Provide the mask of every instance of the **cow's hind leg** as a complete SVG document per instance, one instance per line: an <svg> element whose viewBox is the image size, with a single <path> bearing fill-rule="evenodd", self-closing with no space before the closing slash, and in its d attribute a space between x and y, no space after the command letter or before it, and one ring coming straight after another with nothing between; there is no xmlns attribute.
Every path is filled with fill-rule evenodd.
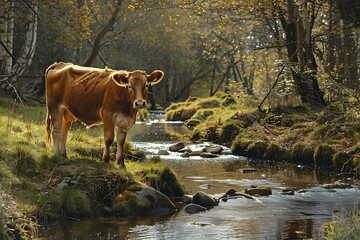
<svg viewBox="0 0 360 240"><path fill-rule="evenodd" d="M117 134L117 150L116 159L119 166L125 168L124 159L124 153L123 148L125 141L127 133L128 132L124 132L118 129Z"/></svg>
<svg viewBox="0 0 360 240"><path fill-rule="evenodd" d="M59 146L60 154L64 157L66 158L66 143L69 129L70 129L72 123L75 119L71 113L67 110L64 110L62 120L62 126L61 137Z"/></svg>

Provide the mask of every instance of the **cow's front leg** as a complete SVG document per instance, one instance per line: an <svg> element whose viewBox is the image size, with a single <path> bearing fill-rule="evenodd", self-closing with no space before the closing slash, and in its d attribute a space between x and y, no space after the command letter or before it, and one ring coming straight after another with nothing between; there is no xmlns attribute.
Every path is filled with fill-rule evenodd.
<svg viewBox="0 0 360 240"><path fill-rule="evenodd" d="M125 141L127 133L128 132L124 132L119 129L118 128L117 135L117 149L116 160L120 167L125 168L124 159L124 153L123 148Z"/></svg>
<svg viewBox="0 0 360 240"><path fill-rule="evenodd" d="M102 159L103 159L104 162L108 163L110 160L110 147L113 142L114 138L114 124L110 123L105 123L104 121L104 138L105 146Z"/></svg>
<svg viewBox="0 0 360 240"><path fill-rule="evenodd" d="M54 151L56 155L59 154L60 154L60 144L62 129L62 112L60 108L61 107L55 106L51 106L53 107L49 107L49 115L50 113L52 127L51 132L53 140L54 146Z"/></svg>
<svg viewBox="0 0 360 240"><path fill-rule="evenodd" d="M61 138L59 146L61 156L62 156L66 158L66 144L68 133L73 121L75 120L73 116L67 111L65 110L63 114L62 123L62 127Z"/></svg>

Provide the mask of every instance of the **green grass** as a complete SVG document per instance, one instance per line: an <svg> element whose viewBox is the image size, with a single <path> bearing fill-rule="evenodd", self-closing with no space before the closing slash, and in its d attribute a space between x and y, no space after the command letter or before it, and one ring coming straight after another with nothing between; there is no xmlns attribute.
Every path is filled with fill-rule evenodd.
<svg viewBox="0 0 360 240"><path fill-rule="evenodd" d="M320 232L323 239L330 240L341 240L345 239L352 240L360 239L360 224L359 211L358 207L354 207L354 210L349 212L345 210L341 210L338 212L333 214L333 220L329 222L324 223L321 228Z"/></svg>

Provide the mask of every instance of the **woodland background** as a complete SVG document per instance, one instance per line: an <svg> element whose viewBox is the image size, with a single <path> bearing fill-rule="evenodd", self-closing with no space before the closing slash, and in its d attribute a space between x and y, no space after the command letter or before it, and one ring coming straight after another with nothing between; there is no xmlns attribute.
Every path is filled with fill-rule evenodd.
<svg viewBox="0 0 360 240"><path fill-rule="evenodd" d="M281 105L296 105L300 104L318 107L324 106L331 101L359 101L360 93L359 68L360 0L232 0L150 0L144 1L126 0L0 0L0 74L1 94L19 97L24 100L44 102L44 72L49 65L56 61L70 62L81 65L129 70L141 69L150 72L156 68L165 71L165 79L151 90L151 102L166 107L172 102L185 100L189 96L211 96L220 91L229 92L241 98L247 98L258 103L268 94L266 104L270 107Z"/></svg>

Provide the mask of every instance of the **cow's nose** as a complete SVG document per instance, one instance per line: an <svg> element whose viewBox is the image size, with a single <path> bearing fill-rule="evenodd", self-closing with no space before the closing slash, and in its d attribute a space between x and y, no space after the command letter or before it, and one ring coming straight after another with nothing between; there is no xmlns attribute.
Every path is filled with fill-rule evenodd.
<svg viewBox="0 0 360 240"><path fill-rule="evenodd" d="M138 108L145 108L147 107L147 103L146 100L136 100L135 102L134 100L133 108L137 109Z"/></svg>

